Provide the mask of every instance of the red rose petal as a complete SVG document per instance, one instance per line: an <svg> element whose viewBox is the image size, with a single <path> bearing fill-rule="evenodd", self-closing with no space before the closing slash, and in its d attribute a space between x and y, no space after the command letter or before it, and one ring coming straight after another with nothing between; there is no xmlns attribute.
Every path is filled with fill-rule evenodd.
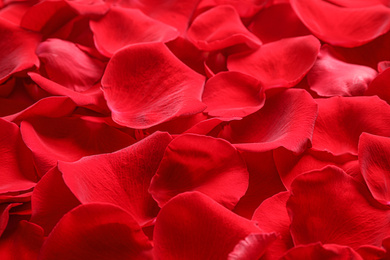
<svg viewBox="0 0 390 260"><path fill-rule="evenodd" d="M0 206L0 237L1 237L8 224L9 218L9 213L12 208L22 205L22 203L9 203L11 204L2 203Z"/></svg>
<svg viewBox="0 0 390 260"><path fill-rule="evenodd" d="M21 132L25 143L33 153L37 169L41 176L57 164L57 160L68 161L75 161L86 155L111 152L115 151L134 143L134 139L128 135L115 128L109 126L103 123L92 122L78 118L73 117L53 118L36 117L21 123Z"/></svg>
<svg viewBox="0 0 390 260"><path fill-rule="evenodd" d="M261 83L256 79L244 74L237 72L221 72L207 81L203 94L202 101L208 106L204 112L207 112L210 116L226 118L241 118L253 113L263 107L265 100L265 95Z"/></svg>
<svg viewBox="0 0 390 260"><path fill-rule="evenodd" d="M275 234L263 233L253 222L238 216L205 195L198 192L187 192L179 195L168 202L161 210L157 217L154 233L154 247L156 259L226 259L238 243L252 233L262 235L269 238L264 240L266 243L268 239L274 239Z"/></svg>
<svg viewBox="0 0 390 260"><path fill-rule="evenodd" d="M147 43L128 46L115 53L108 64L102 80L103 91L109 107L112 112L112 118L117 123L132 128L141 129L148 128L183 115L192 115L204 110L205 106L200 101L203 90L204 78L180 62L169 50L163 43Z"/></svg>
<svg viewBox="0 0 390 260"><path fill-rule="evenodd" d="M238 0L201 0L198 6L198 11L201 12L204 10L207 10L213 7L221 5L229 5L234 7L239 15L244 18L248 18L254 15L265 5L270 1L268 0L246 0L242 1Z"/></svg>
<svg viewBox="0 0 390 260"><path fill-rule="evenodd" d="M145 225L156 216L159 209L156 203L148 192L149 184L157 169L167 145L172 139L168 133L157 132L133 145L113 153L86 157L76 162L72 163L59 162L59 168L62 173L66 184L72 192L82 203L99 202L105 202L115 204L128 211L140 225Z"/></svg>
<svg viewBox="0 0 390 260"><path fill-rule="evenodd" d="M344 8L325 1L317 0L308 1L302 0L291 0L291 5L304 24L318 37L326 42L336 45L347 47L353 47L361 45L368 42L389 31L390 27L390 9L382 5L376 5L363 8Z"/></svg>
<svg viewBox="0 0 390 260"><path fill-rule="evenodd" d="M0 66L0 84L7 80L12 74L31 68L35 66L37 67L39 66L39 62L38 58L35 53L35 50L40 40L40 35L20 29L19 27L5 20L0 19L0 35L2 36L0 40L0 53L1 57Z"/></svg>
<svg viewBox="0 0 390 260"><path fill-rule="evenodd" d="M320 243L314 243L312 244L304 245L300 245L294 248L287 252L284 256L280 258L281 260L304 259L311 259L332 260L336 259L341 260L363 260L363 258L355 251L352 248L335 244L327 244L323 245Z"/></svg>
<svg viewBox="0 0 390 260"><path fill-rule="evenodd" d="M81 205L65 215L56 226L45 241L40 252L38 259L43 260L56 259L60 260L71 259L116 259L120 260L135 259L150 259L149 252L152 246L138 225L129 214L120 208L112 204L92 203L93 204Z"/></svg>
<svg viewBox="0 0 390 260"><path fill-rule="evenodd" d="M228 256L228 260L246 260L259 259L264 253L271 244L273 244L277 236L274 232L269 234L251 234L237 244L232 252Z"/></svg>
<svg viewBox="0 0 390 260"><path fill-rule="evenodd" d="M320 47L320 43L315 37L311 36L306 36L284 39L274 42L262 45L256 52L241 54L236 54L229 56L227 64L229 71L236 71L253 76L261 81L267 89L273 86L282 87L291 87L297 84L302 79L315 63Z"/></svg>
<svg viewBox="0 0 390 260"><path fill-rule="evenodd" d="M279 147L283 147L296 153L302 153L310 144L314 125L317 115L317 106L311 96L305 90L289 89L279 94L267 99L263 108L257 112L239 121L234 121L227 125L220 134L220 137L226 139L235 145L240 150L258 152L268 151Z"/></svg>
<svg viewBox="0 0 390 260"><path fill-rule="evenodd" d="M135 9L129 9L114 7L112 7L110 11L101 19L97 21L91 20L90 24L94 35L95 43L100 52L109 57L118 50L123 47L131 44L135 44L145 42L166 42L175 39L180 33L174 28L147 16L140 11Z"/></svg>
<svg viewBox="0 0 390 260"><path fill-rule="evenodd" d="M389 68L382 71L384 72L379 73L377 77L372 80L370 85L369 85L367 90L364 95L373 96L371 95L376 95L387 102L389 105L390 103L390 68Z"/></svg>
<svg viewBox="0 0 390 260"><path fill-rule="evenodd" d="M323 243L331 243L349 246L355 249L363 245L367 245L380 246L384 238L389 236L390 230L388 227L390 219L390 211L382 208L378 208L373 205L369 192L363 189L363 186L357 182L339 168L333 166L329 166L319 171L315 171L298 176L292 184L291 189L292 196L288 199L287 206L288 212L291 219L291 224L290 228L293 240L296 245L314 243L319 241Z"/></svg>
<svg viewBox="0 0 390 260"><path fill-rule="evenodd" d="M150 186L149 191L160 207L164 206L171 198L185 191L198 191L203 193L231 210L246 191L248 186L248 172L244 161L236 149L229 143L224 140L206 136L188 134L177 137L168 145L156 174L153 177Z"/></svg>
<svg viewBox="0 0 390 260"><path fill-rule="evenodd" d="M374 198L383 204L390 205L390 191L388 187L390 183L390 175L389 177L390 169L390 138L373 135L366 133L362 133L359 140L358 156L362 175Z"/></svg>
<svg viewBox="0 0 390 260"><path fill-rule="evenodd" d="M389 3L388 0L356 0L352 1L346 0L332 0L328 2L330 2L336 5L338 5L344 7L367 7L377 5L382 5L380 4L386 5Z"/></svg>
<svg viewBox="0 0 390 260"><path fill-rule="evenodd" d="M79 92L86 91L99 81L103 73L104 65L101 61L94 59L90 57L82 51L73 43L53 38L39 44L36 51L37 55L43 63L44 71L48 78L72 90Z"/></svg>
<svg viewBox="0 0 390 260"><path fill-rule="evenodd" d="M48 235L57 223L66 213L80 204L80 203L65 184L61 173L56 166L54 167L43 176L34 189L31 199L32 213L30 221L39 225L43 228L46 236Z"/></svg>
<svg viewBox="0 0 390 260"><path fill-rule="evenodd" d="M372 68L354 64L350 64L339 60L330 54L327 47L323 45L318 58L312 69L310 71L307 76L308 83L311 90L315 91L318 95L323 97L340 96L354 96L363 95L371 81L377 76L377 72Z"/></svg>
<svg viewBox="0 0 390 260"><path fill-rule="evenodd" d="M390 136L390 127L387 123L390 119L390 109L387 103L375 96L371 97L337 97L326 99L315 99L319 106L319 112L313 134L312 147L314 150L327 151L335 155L357 155L358 149L358 142L360 134L363 132L384 136Z"/></svg>
<svg viewBox="0 0 390 260"><path fill-rule="evenodd" d="M248 31L241 21L239 16L234 8L228 5L220 5L205 12L196 17L188 31L188 37L200 50L210 51L219 50L241 44L243 44L252 49L256 49L261 45L261 41L254 35Z"/></svg>

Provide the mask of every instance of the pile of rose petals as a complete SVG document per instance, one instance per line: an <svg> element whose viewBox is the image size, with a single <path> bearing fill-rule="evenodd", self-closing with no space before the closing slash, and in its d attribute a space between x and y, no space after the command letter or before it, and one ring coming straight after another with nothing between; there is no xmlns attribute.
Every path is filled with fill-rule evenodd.
<svg viewBox="0 0 390 260"><path fill-rule="evenodd" d="M294 259L390 260L390 1L383 0L99 0L0 0L0 259L41 260L95 259L99 260L160 259L164 260L203 259L255 260Z"/></svg>

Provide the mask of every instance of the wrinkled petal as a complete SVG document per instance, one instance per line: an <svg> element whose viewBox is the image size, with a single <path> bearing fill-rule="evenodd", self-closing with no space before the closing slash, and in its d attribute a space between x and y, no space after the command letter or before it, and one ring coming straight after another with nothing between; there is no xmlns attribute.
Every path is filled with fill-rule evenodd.
<svg viewBox="0 0 390 260"><path fill-rule="evenodd" d="M226 118L242 118L257 111L263 107L265 100L265 95L261 83L256 79L247 75L237 72L221 72L207 81L203 94L202 100L207 106L205 111L211 116Z"/></svg>
<svg viewBox="0 0 390 260"><path fill-rule="evenodd" d="M261 231L253 222L238 216L205 195L198 192L187 192L179 195L168 202L161 210L157 217L154 232L154 247L156 259L226 259L238 243L252 233L266 236L271 235ZM273 239L272 234L268 239ZM263 241L267 242L267 238Z"/></svg>
<svg viewBox="0 0 390 260"><path fill-rule="evenodd" d="M291 221L290 231L293 238L294 244L298 245L318 242L343 245L356 249L363 245L367 245L380 246L384 238L389 236L390 213L389 209L379 208L374 205L369 193L363 186L341 170L341 169L334 166L329 166L321 170L311 172L298 176L291 185L291 191L292 195L287 202L287 208Z"/></svg>
<svg viewBox="0 0 390 260"><path fill-rule="evenodd" d="M55 259L61 260L70 259L116 259L120 260L135 259L150 259L148 252L152 247L149 241L133 218L122 209L112 204L94 203L78 206L63 217L46 239L41 249L38 260Z"/></svg>
<svg viewBox="0 0 390 260"><path fill-rule="evenodd" d="M108 106L112 112L112 118L117 123L132 128L141 129L148 128L180 116L195 114L204 110L205 108L204 104L200 101L204 83L204 77L198 74L179 61L169 50L163 43L149 43L147 44L141 44L125 47L116 53L109 62L102 80L102 84L104 95L107 101Z"/></svg>
<svg viewBox="0 0 390 260"><path fill-rule="evenodd" d="M157 132L133 145L113 153L86 157L76 162L71 163L59 162L59 170L62 172L65 183L82 204L94 202L103 202L115 204L128 211L140 225L145 225L155 217L159 209L156 203L148 192L149 184L158 167L164 152L168 144L172 139L168 133Z"/></svg>
<svg viewBox="0 0 390 260"><path fill-rule="evenodd" d="M110 56L118 50L123 47L131 44L135 44L145 42L166 42L174 39L180 34L175 28L153 19L147 16L140 11L135 9L127 9L115 7L112 7L110 11L101 19L97 21L90 21L91 28L94 34L95 43L100 52L107 56Z"/></svg>
<svg viewBox="0 0 390 260"><path fill-rule="evenodd" d="M377 76L377 72L373 69L369 67L353 64L346 63L337 59L330 54L328 49L325 45L321 50L321 51L317 60L313 67L308 74L307 78L310 89L316 92L320 96L324 97L339 96L354 96L363 95L371 81Z"/></svg>
<svg viewBox="0 0 390 260"><path fill-rule="evenodd" d="M315 37L311 36L306 36L284 39L262 45L257 51L250 53L236 54L229 56L227 64L229 71L236 71L253 76L258 79L264 84L266 88L276 87L291 87L297 84L302 79L315 63L320 47L320 43Z"/></svg>
<svg viewBox="0 0 390 260"><path fill-rule="evenodd" d="M228 5L220 5L209 10L201 14L195 18L188 31L188 37L200 50L210 51L219 50L241 44L244 44L250 48L256 49L261 45L261 41L256 36L249 32L245 26L242 23L239 16L233 7Z"/></svg>
<svg viewBox="0 0 390 260"><path fill-rule="evenodd" d="M353 47L361 45L368 42L389 31L390 27L390 8L380 5L369 6L364 8L344 8L333 4L326 1L318 0L307 1L303 0L291 0L291 5L298 16L302 21L317 37L326 42L336 45L347 47Z"/></svg>
<svg viewBox="0 0 390 260"><path fill-rule="evenodd" d="M317 115L317 106L311 96L305 90L289 89L279 94L267 99L264 107L257 112L239 121L234 121L227 125L220 134L220 137L226 139L235 145L240 150L259 152L268 151L279 147L283 147L297 153L301 153L309 146L313 131L314 125Z"/></svg>
<svg viewBox="0 0 390 260"><path fill-rule="evenodd" d="M224 140L205 136L187 134L175 138L167 147L159 167L151 182L149 191L160 207L164 206L171 198L185 191L198 191L203 193L228 208L232 209L247 190L248 184L248 172L244 161L236 149L229 143Z"/></svg>

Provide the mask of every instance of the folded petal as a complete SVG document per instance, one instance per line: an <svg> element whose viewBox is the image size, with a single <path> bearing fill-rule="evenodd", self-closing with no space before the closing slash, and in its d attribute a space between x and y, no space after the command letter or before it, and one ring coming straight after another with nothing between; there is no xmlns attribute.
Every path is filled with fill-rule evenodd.
<svg viewBox="0 0 390 260"><path fill-rule="evenodd" d="M116 259L120 260L135 259L150 259L149 252L152 247L147 238L133 218L121 208L111 204L97 203L78 206L63 217L46 239L41 249L38 259L43 260L56 259L60 260L71 259Z"/></svg>
<svg viewBox="0 0 390 260"><path fill-rule="evenodd" d="M373 202L368 191L359 183L340 169L334 166L329 166L317 171L311 172L298 176L291 185L291 191L292 195L287 202L287 208L291 221L290 231L295 245L305 244L319 242L330 244L336 244L348 246L354 249L364 245L380 246L383 239L389 235L390 211L386 208L378 207Z"/></svg>
<svg viewBox="0 0 390 260"><path fill-rule="evenodd" d="M299 153L303 152L310 144L314 126L317 115L317 106L311 96L305 90L295 89L288 89L279 94L267 99L263 108L257 112L238 121L233 121L222 130L219 136L231 142L240 150L259 152L269 151L279 147L283 147L294 152Z"/></svg>
<svg viewBox="0 0 390 260"><path fill-rule="evenodd" d="M228 63L227 63L229 71L236 71L253 76L261 81L267 89L273 86L284 87L291 87L297 84L302 79L315 63L320 47L320 43L315 37L311 36L306 36L283 39L278 41L265 44L260 47L256 52L235 54L228 57Z"/></svg>
<svg viewBox="0 0 390 260"><path fill-rule="evenodd" d="M264 253L271 244L273 244L277 236L275 233L265 234L254 234L252 233L238 243L233 250L228 256L228 260L247 260L258 259L263 256Z"/></svg>
<svg viewBox="0 0 390 260"><path fill-rule="evenodd" d="M86 157L76 162L71 163L59 162L59 170L62 172L65 183L81 203L103 202L115 204L121 207L132 215L137 222L141 225L147 224L156 216L159 209L156 203L148 192L150 182L157 169L166 148L168 144L172 139L168 133L157 132L133 145L113 153Z"/></svg>
<svg viewBox="0 0 390 260"><path fill-rule="evenodd" d="M331 44L347 47L353 47L361 45L374 39L390 30L390 8L380 5L375 5L362 8L347 8L336 5L326 1L318 0L314 0L309 2L304 0L291 0L291 5L298 16L307 27L318 37L322 40Z"/></svg>
<svg viewBox="0 0 390 260"><path fill-rule="evenodd" d="M242 23L239 16L234 8L229 5L219 5L219 6L212 8L196 17L188 30L188 37L199 49L207 51L221 50L230 47L241 44L243 44L252 49L256 49L261 45L261 41L256 36L249 32L245 26Z"/></svg>
<svg viewBox="0 0 390 260"><path fill-rule="evenodd" d="M268 0L247 0L243 1L237 0L201 0L197 8L199 12L202 12L216 6L223 5L229 5L234 7L239 15L243 18L249 18L253 16L254 15L267 4Z"/></svg>
<svg viewBox="0 0 390 260"><path fill-rule="evenodd" d="M118 50L123 47L128 45L146 42L166 42L175 39L179 34L176 28L170 26L149 17L144 14L139 10L135 9L129 9L116 7L112 7L108 13L102 18L96 21L92 20L90 22L91 29L94 33L95 44L101 53L109 57Z"/></svg>
<svg viewBox="0 0 390 260"><path fill-rule="evenodd" d="M157 217L154 232L154 246L156 259L226 259L240 241L245 239L249 235L253 233L269 237L263 240L266 244L268 239L274 239L273 235L263 232L252 222L233 213L210 198L198 192L187 192L179 195L168 202L161 210Z"/></svg>
<svg viewBox="0 0 390 260"><path fill-rule="evenodd" d="M324 97L339 96L359 96L364 94L372 80L377 76L377 72L373 69L369 67L354 64L350 64L337 59L333 56L330 53L327 46L323 46L316 62L308 74L307 78L310 89L316 92L320 96Z"/></svg>
<svg viewBox="0 0 390 260"><path fill-rule="evenodd" d="M149 43L133 45L123 48L114 55L108 64L102 80L102 84L104 95L107 101L108 106L112 112L112 118L117 123L132 128L141 129L148 128L180 116L187 115L192 115L205 110L205 105L200 101L204 83L204 77L198 74L189 68L176 58L163 43Z"/></svg>
<svg viewBox="0 0 390 260"><path fill-rule="evenodd" d="M237 150L229 143L224 140L206 136L187 134L175 138L168 146L165 152L159 167L151 182L149 191L160 207L164 206L169 200L178 194L187 191L198 191L203 193L228 208L232 209L247 190L248 186L248 172L244 161Z"/></svg>

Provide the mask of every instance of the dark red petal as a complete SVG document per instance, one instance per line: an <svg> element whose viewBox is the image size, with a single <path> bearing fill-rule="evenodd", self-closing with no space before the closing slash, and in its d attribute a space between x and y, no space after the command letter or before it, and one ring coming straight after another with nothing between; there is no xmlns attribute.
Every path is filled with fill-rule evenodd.
<svg viewBox="0 0 390 260"><path fill-rule="evenodd" d="M290 195L290 192L281 192L264 201L256 210L251 220L257 221L260 228L266 232L275 232L280 235L277 240L272 244L268 247L263 257L263 260L274 259L278 259L288 250L294 246L290 232L289 228L290 224L290 221L286 207L286 203Z"/></svg>
<svg viewBox="0 0 390 260"><path fill-rule="evenodd" d="M365 190L363 186L340 169L334 166L329 166L319 171L314 171L298 176L291 185L291 191L292 195L287 202L287 207L291 222L290 230L293 240L296 245L314 243L319 241L323 243L331 243L349 246L355 249L364 245L380 246L384 238L390 235L390 230L388 226L390 222L390 210L375 207L372 203L369 192Z"/></svg>
<svg viewBox="0 0 390 260"><path fill-rule="evenodd" d="M6 80L13 74L30 68L35 66L39 66L39 62L38 58L35 53L35 50L40 40L40 35L20 29L20 27L13 24L5 20L0 19L0 36L1 34L0 43L0 56L2 57L0 61L0 84Z"/></svg>
<svg viewBox="0 0 390 260"><path fill-rule="evenodd" d="M65 215L56 226L45 241L39 255L39 260L49 260L56 259L60 260L77 259L111 259L123 260L132 259L150 259L149 251L152 247L149 241L133 218L122 209L112 204L96 203L81 205L71 211Z"/></svg>
<svg viewBox="0 0 390 260"><path fill-rule="evenodd" d="M21 123L21 132L25 143L33 153L37 169L41 176L57 164L57 160L68 161L75 161L86 155L111 152L115 151L134 143L134 139L128 135L117 129L109 126L103 123L92 122L74 117L51 118L37 117Z"/></svg>
<svg viewBox="0 0 390 260"><path fill-rule="evenodd" d="M147 43L128 46L115 53L108 64L102 80L103 91L109 107L112 112L112 119L119 124L132 128L141 129L148 128L180 116L195 114L204 110L206 106L200 101L204 83L204 77L193 71L176 58L163 43Z"/></svg>
<svg viewBox="0 0 390 260"><path fill-rule="evenodd" d="M118 50L123 47L131 44L135 44L145 42L166 42L174 39L180 34L175 28L153 19L147 16L137 9L129 9L114 7L112 7L108 13L101 20L95 21L91 20L90 25L94 35L95 43L100 52L107 56L110 56Z"/></svg>
<svg viewBox="0 0 390 260"><path fill-rule="evenodd" d="M366 92L365 91L365 95L372 96L372 95L376 95L387 102L389 105L390 103L390 68L389 68L382 71L384 72L379 73L377 77L373 79Z"/></svg>
<svg viewBox="0 0 390 260"><path fill-rule="evenodd" d="M82 92L87 90L100 80L105 66L101 61L92 58L82 51L73 43L53 38L39 44L37 48L36 52L42 63L41 68L44 67L44 72L48 78L70 89L78 92Z"/></svg>
<svg viewBox="0 0 390 260"><path fill-rule="evenodd" d="M355 251L352 248L335 244L326 244L324 245L320 243L315 243L311 244L305 245L300 245L290 250L280 259L283 260L308 259L334 260L363 260L363 258Z"/></svg>
<svg viewBox="0 0 390 260"><path fill-rule="evenodd" d="M221 50L235 45L244 44L253 49L257 49L261 45L261 41L256 36L249 32L245 26L242 23L239 16L234 8L228 5L219 5L199 15L193 22L188 31L188 37L199 49L207 51Z"/></svg>
<svg viewBox="0 0 390 260"><path fill-rule="evenodd" d="M241 150L259 152L267 151L282 147L297 153L301 153L309 146L315 121L317 116L317 106L311 96L305 90L295 89L289 89L277 95L267 99L263 108L257 112L239 121L234 121L227 125L220 134L220 137L228 140Z"/></svg>
<svg viewBox="0 0 390 260"><path fill-rule="evenodd" d="M276 233L262 234L256 234L252 233L238 243L233 250L228 256L228 260L249 260L258 259L263 256L264 253L270 245L272 245L277 237Z"/></svg>
<svg viewBox="0 0 390 260"><path fill-rule="evenodd" d="M43 236L43 232L42 228L32 223L22 220L19 224L16 230L8 236L0 238L0 258L5 260L11 259L26 260L37 259L39 252L44 240Z"/></svg>
<svg viewBox="0 0 390 260"><path fill-rule="evenodd" d="M34 189L31 199L32 211L32 215L30 221L39 225L43 228L46 236L50 233L53 228L62 217L66 213L80 204L80 203L65 184L61 173L56 166L54 167L43 176Z"/></svg>
<svg viewBox="0 0 390 260"><path fill-rule="evenodd" d="M347 63L340 60L331 55L327 46L323 46L316 62L308 74L307 78L310 89L316 92L320 96L324 97L339 96L356 96L363 95L371 81L377 76L377 72L373 69L369 67Z"/></svg>
<svg viewBox="0 0 390 260"><path fill-rule="evenodd" d="M374 198L383 204L390 205L390 190L388 186L390 185L390 175L389 177L390 169L390 138L368 134L369 133L362 133L359 140L358 156L362 175L366 183Z"/></svg>
<svg viewBox="0 0 390 260"><path fill-rule="evenodd" d="M172 139L168 133L157 132L133 145L113 153L86 157L76 162L72 163L59 162L59 168L63 175L64 180L66 184L72 192L82 203L99 202L105 202L115 204L128 211L140 225L145 225L156 216L159 209L156 203L148 192L149 184L158 167L164 152L168 144Z"/></svg>
<svg viewBox="0 0 390 260"><path fill-rule="evenodd" d="M386 251L383 247L379 247L367 245L360 247L355 251L365 260L370 260L387 259L386 256Z"/></svg>
<svg viewBox="0 0 390 260"><path fill-rule="evenodd" d="M185 134L175 138L167 147L160 165L155 175L152 179L150 186L149 191L160 207L164 206L171 198L185 191L198 191L207 195L219 203L230 209L234 207L238 201L245 193L248 187L248 172L244 161L236 149L231 144L224 140L206 136Z"/></svg>
<svg viewBox="0 0 390 260"><path fill-rule="evenodd" d="M2 203L0 206L0 238L7 227L9 219L9 213L12 208L22 205L22 203L12 203L6 204L8 203Z"/></svg>
<svg viewBox="0 0 390 260"><path fill-rule="evenodd" d="M274 4L266 8L261 10L254 18L252 22L248 28L252 32L264 43L272 42L286 38L308 35L311 33L300 20L292 9L289 3L282 3L280 4Z"/></svg>
<svg viewBox="0 0 390 260"><path fill-rule="evenodd" d="M389 31L390 27L390 8L380 5L376 5L363 8L344 8L325 1L319 0L306 1L304 0L291 0L291 5L304 24L318 37L324 41L336 45L347 47L353 47L361 45L368 42Z"/></svg>
<svg viewBox="0 0 390 260"><path fill-rule="evenodd" d="M258 79L264 84L266 88L275 87L291 87L297 84L302 79L315 63L320 47L320 43L315 37L311 36L306 36L284 39L274 42L262 45L257 51L251 53L230 55L227 63L229 71L238 71L252 76Z"/></svg>
<svg viewBox="0 0 390 260"><path fill-rule="evenodd" d="M226 118L241 118L253 113L263 107L265 100L265 95L261 83L256 79L250 76L237 72L221 72L207 81L203 94L202 100L207 106L205 111L211 116Z"/></svg>
<svg viewBox="0 0 390 260"><path fill-rule="evenodd" d="M168 202L161 210L157 217L154 233L154 247L156 259L226 259L238 243L252 233L266 236L271 235L268 239L273 239L272 234L263 233L254 223L233 213L210 198L198 192L186 192L177 196Z"/></svg>
<svg viewBox="0 0 390 260"><path fill-rule="evenodd" d="M315 99L319 106L319 112L313 134L312 147L314 150L327 151L335 155L357 155L358 149L358 142L360 134L363 132L384 136L390 136L390 127L387 123L390 119L390 109L389 105L374 95L373 97L336 97L325 99Z"/></svg>

